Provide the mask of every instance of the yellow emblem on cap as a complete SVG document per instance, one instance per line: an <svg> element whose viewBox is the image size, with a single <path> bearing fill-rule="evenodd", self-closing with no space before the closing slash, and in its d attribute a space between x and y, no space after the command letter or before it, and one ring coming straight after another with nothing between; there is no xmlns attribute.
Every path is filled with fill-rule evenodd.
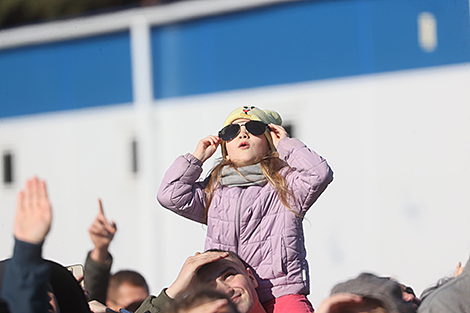
<svg viewBox="0 0 470 313"><path fill-rule="evenodd" d="M251 119L251 115L248 114L248 112L252 110L252 109L256 107L253 106L249 107L248 106L244 106L241 114L240 115L240 116L245 117Z"/></svg>

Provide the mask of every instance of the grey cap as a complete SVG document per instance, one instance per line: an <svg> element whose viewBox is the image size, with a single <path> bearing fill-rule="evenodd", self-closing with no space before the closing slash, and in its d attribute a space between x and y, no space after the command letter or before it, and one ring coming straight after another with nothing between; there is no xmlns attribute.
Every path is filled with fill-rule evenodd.
<svg viewBox="0 0 470 313"><path fill-rule="evenodd" d="M414 313L416 311L412 303L404 301L402 297L402 289L398 283L385 277L379 277L373 274L367 273L361 273L358 277L336 285L332 290L330 294L345 293L349 293L377 300L383 303L384 308L388 310L391 313Z"/></svg>

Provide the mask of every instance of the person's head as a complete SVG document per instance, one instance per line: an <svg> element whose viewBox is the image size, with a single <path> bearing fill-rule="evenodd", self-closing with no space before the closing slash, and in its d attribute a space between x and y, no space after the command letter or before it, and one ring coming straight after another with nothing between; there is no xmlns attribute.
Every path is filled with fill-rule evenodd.
<svg viewBox="0 0 470 313"><path fill-rule="evenodd" d="M223 140L221 146L223 158L237 166L245 166L257 163L270 152L276 151L272 141L268 125L272 123L279 125L283 124L280 116L277 112L270 110L262 110L253 106L244 106L236 109L230 113L224 122L223 127L219 133L219 137Z"/></svg>
<svg viewBox="0 0 470 313"><path fill-rule="evenodd" d="M89 306L84 292L82 288L70 271L65 267L53 261L45 260L49 265L49 283L47 287L47 294L49 301L48 308L49 312L59 312L78 313L89 312ZM8 259L0 261L0 294L2 293L3 279L7 264L11 261ZM0 299L0 313L10 313L7 303L2 299Z"/></svg>
<svg viewBox="0 0 470 313"><path fill-rule="evenodd" d="M405 301L403 295L403 289L401 285L387 277L379 277L373 274L367 273L361 273L358 277L336 285L331 292L332 295L340 293L345 293L354 294L366 298L376 300L388 313L414 313L416 310L414 303Z"/></svg>
<svg viewBox="0 0 470 313"><path fill-rule="evenodd" d="M363 297L361 304L353 309L353 310L347 312L354 313L390 313L384 306L382 302L378 300L371 298Z"/></svg>
<svg viewBox="0 0 470 313"><path fill-rule="evenodd" d="M260 163L260 170L267 182L268 182L277 189L280 200L286 207L290 209L289 201L292 196L292 192L289 188L285 177L278 172L283 168L288 167L287 163L280 159L272 140L268 124L282 125L282 120L280 116L277 112L269 110L262 110L253 106L245 106L236 109L229 114L225 121L222 129L219 133L219 137L223 140L221 146L223 159L213 169L207 182L205 189L207 201L206 202L206 215L211 203L214 191L219 186L219 182L223 172L230 168L235 168L239 175L244 177L237 168Z"/></svg>
<svg viewBox="0 0 470 313"><path fill-rule="evenodd" d="M387 309L383 305L381 301L372 298L364 297L357 295L349 293L337 293L332 295L323 301L320 306L316 311L318 313L335 313L339 312L348 313L389 313Z"/></svg>
<svg viewBox="0 0 470 313"><path fill-rule="evenodd" d="M197 288L213 288L227 295L236 306L240 313L247 313L252 312L261 306L256 290L258 283L253 273L248 265L243 261L233 252L229 252L229 256L223 259L207 264L200 268L197 274ZM223 252L218 250L209 250L216 251Z"/></svg>
<svg viewBox="0 0 470 313"><path fill-rule="evenodd" d="M177 301L171 309L170 313L193 313L206 312L210 310L210 312L219 313L239 313L236 306L225 293L213 289L203 288L205 289L200 289L193 292L188 296L179 301Z"/></svg>
<svg viewBox="0 0 470 313"><path fill-rule="evenodd" d="M117 272L110 277L107 293L106 305L111 309L117 311L121 308L123 308L129 311L135 311L140 305L149 295L149 288L143 276L137 272L129 270L123 270L118 272Z"/></svg>
<svg viewBox="0 0 470 313"><path fill-rule="evenodd" d="M47 260L50 265L50 283L51 289L56 299L58 311L71 313L78 312L88 312L89 310L88 302L83 289L71 272L65 267L53 261Z"/></svg>

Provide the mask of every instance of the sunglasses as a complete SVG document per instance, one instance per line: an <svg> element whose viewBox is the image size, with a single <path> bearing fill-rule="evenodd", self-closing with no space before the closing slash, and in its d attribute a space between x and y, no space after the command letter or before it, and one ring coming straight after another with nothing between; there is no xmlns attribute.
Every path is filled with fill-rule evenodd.
<svg viewBox="0 0 470 313"><path fill-rule="evenodd" d="M218 136L224 141L229 141L236 137L240 133L241 126L245 126L246 130L251 134L257 136L261 135L268 129L269 129L268 125L260 121L249 121L244 124L231 124L226 126L220 130Z"/></svg>

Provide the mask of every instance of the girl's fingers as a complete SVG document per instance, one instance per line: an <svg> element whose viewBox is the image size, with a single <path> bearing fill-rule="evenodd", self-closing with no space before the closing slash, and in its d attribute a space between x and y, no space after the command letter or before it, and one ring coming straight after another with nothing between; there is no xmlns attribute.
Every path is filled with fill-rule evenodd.
<svg viewBox="0 0 470 313"><path fill-rule="evenodd" d="M220 139L216 136L214 136L212 135L206 138L210 141L211 145L216 145L218 144Z"/></svg>
<svg viewBox="0 0 470 313"><path fill-rule="evenodd" d="M271 130L271 132L270 132L272 136L278 139L286 137L288 137L288 134L286 130L282 126L274 124L269 124L269 126Z"/></svg>

